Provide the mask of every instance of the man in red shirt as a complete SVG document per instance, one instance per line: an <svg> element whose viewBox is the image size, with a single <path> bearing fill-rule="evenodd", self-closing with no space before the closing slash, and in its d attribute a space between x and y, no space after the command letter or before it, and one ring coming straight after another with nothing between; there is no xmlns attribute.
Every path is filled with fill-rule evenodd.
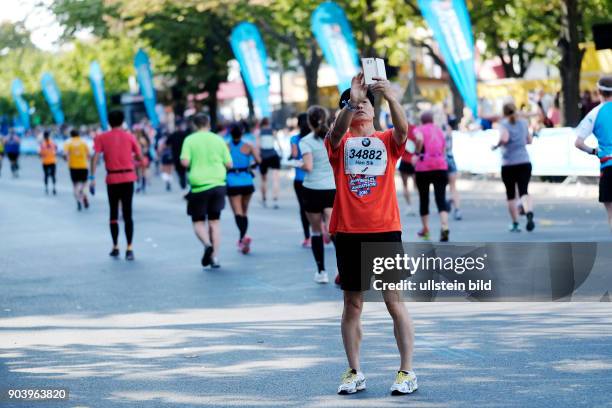
<svg viewBox="0 0 612 408"><path fill-rule="evenodd" d="M94 140L94 154L91 160L90 185L95 187L95 172L100 155L103 154L107 173L106 180L108 197L110 209L110 228L113 244L113 248L109 255L115 258L119 256L118 236L119 232L118 218L119 206L121 202L127 244L126 259L132 261L134 257L132 242L134 226L132 218L132 201L134 190L134 184L136 180L135 161L141 160L141 151L134 135L121 129L125 118L123 112L117 110L109 112L108 121L112 129L97 136Z"/></svg>
<svg viewBox="0 0 612 408"><path fill-rule="evenodd" d="M401 245L401 226L394 179L396 164L405 150L408 128L406 117L387 80L375 78L376 82L369 88L364 82L364 77L361 73L353 78L351 88L343 93L340 100L341 111L326 138L325 143L333 170L337 189L330 226L330 233L335 234L337 263L344 296L344 308L341 325L342 336L349 367L344 374L338 390L338 394L351 394L366 388L365 377L361 371L359 357L362 332L360 318L363 306L363 291L368 289L369 282L361 278L361 244L368 242L387 242ZM412 370L413 332L411 320L398 291L384 291L383 296L388 310L394 322L394 331L401 359L399 370L391 389L392 394L409 394L417 389L417 378ZM394 129L378 133L373 126L374 112L374 93L380 93L389 104Z"/></svg>

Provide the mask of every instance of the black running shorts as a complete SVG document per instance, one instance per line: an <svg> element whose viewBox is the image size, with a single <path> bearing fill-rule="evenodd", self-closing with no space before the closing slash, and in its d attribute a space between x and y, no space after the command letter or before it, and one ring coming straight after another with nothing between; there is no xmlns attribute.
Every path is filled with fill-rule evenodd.
<svg viewBox="0 0 612 408"><path fill-rule="evenodd" d="M334 189L319 190L303 187L304 211L311 213L322 213L324 209L333 207L335 196L336 190Z"/></svg>
<svg viewBox="0 0 612 408"><path fill-rule="evenodd" d="M612 166L609 166L602 169L599 185L599 202L605 203L608 202L612 202Z"/></svg>
<svg viewBox="0 0 612 408"><path fill-rule="evenodd" d="M205 221L208 219L210 221L220 219L220 215L225 206L226 186L218 186L201 192L193 193L189 193L188 197L187 214L191 216L192 222Z"/></svg>
<svg viewBox="0 0 612 408"><path fill-rule="evenodd" d="M370 289L370 280L373 274L370 267L369 273L362 275L361 254L361 243L390 243L398 245L398 250L401 250L401 231L391 231L393 232L371 233L336 233L335 237L336 243L336 254L338 271L340 275L341 286L342 290L351 291L365 291Z"/></svg>
<svg viewBox="0 0 612 408"><path fill-rule="evenodd" d="M248 185L244 186L227 186L227 196L248 195L253 194L255 190L254 186L252 185Z"/></svg>
<svg viewBox="0 0 612 408"><path fill-rule="evenodd" d="M400 173L404 174L411 175L415 174L415 169L412 163L404 161L400 161L399 169Z"/></svg>
<svg viewBox="0 0 612 408"><path fill-rule="evenodd" d="M262 175L266 175L268 171L268 169L276 169L276 170L280 169L281 165L280 158L277 154L273 156L265 158L264 157L259 165L259 168Z"/></svg>
<svg viewBox="0 0 612 408"><path fill-rule="evenodd" d="M70 176L73 183L83 183L87 181L88 177L88 169L72 169L71 167L70 172Z"/></svg>

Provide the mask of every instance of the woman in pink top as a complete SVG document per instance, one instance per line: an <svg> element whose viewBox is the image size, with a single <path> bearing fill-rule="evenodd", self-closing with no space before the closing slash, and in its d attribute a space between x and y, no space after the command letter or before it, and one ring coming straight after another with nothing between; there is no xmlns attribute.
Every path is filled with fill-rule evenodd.
<svg viewBox="0 0 612 408"><path fill-rule="evenodd" d="M415 160L416 182L420 200L420 213L422 224L422 230L418 232L419 237L429 240L429 196L430 184L433 184L436 204L440 215L441 229L440 242L447 242L449 238L448 215L448 206L445 194L448 181L448 167L445 150L446 146L445 136L442 130L433 123L433 113L427 111L421 115L422 125L416 128L414 132L416 137L416 153L413 160Z"/></svg>

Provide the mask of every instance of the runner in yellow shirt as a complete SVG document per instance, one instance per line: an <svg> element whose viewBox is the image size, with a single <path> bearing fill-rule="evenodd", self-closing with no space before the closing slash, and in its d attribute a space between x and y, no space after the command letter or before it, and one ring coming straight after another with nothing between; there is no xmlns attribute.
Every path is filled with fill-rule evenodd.
<svg viewBox="0 0 612 408"><path fill-rule="evenodd" d="M64 156L68 163L71 179L73 184L74 194L77 204L78 211L81 211L82 207L89 208L89 202L85 190L85 186L88 179L88 162L90 154L88 145L80 136L78 130L74 129L70 132L71 138L64 145Z"/></svg>
<svg viewBox="0 0 612 408"><path fill-rule="evenodd" d="M57 147L53 141L51 140L49 131L45 131L43 134L43 140L40 146L39 153L43 167L45 190L46 194L49 194L48 185L48 179L51 178L53 185L52 194L56 195L56 156Z"/></svg>

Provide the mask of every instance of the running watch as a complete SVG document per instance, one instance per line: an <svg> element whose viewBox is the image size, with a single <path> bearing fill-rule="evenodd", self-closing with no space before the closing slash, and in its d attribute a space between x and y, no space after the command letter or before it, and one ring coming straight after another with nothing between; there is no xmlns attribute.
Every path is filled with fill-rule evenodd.
<svg viewBox="0 0 612 408"><path fill-rule="evenodd" d="M355 112L359 109L358 106L355 106L350 103L350 100L346 100L345 102L344 100L344 105L343 107L347 109L349 111L354 113Z"/></svg>

